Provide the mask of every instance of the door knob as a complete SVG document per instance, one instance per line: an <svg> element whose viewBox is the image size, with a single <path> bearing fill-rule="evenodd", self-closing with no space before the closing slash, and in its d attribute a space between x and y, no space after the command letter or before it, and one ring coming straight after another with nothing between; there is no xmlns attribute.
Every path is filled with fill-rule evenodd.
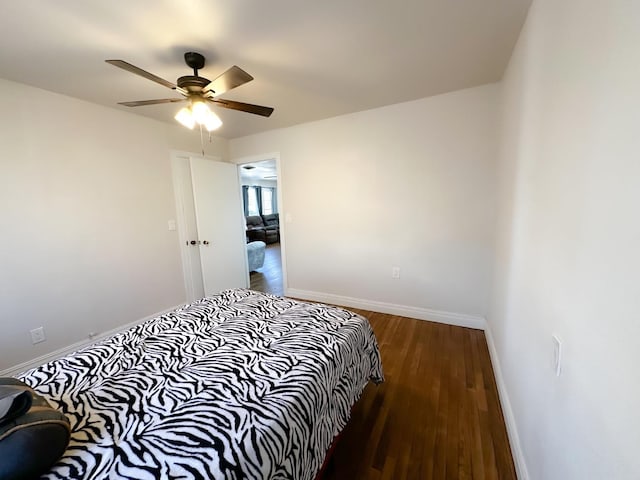
<svg viewBox="0 0 640 480"><path fill-rule="evenodd" d="M203 243L205 245L209 245L210 242L206 240L204 240Z"/></svg>
<svg viewBox="0 0 640 480"><path fill-rule="evenodd" d="M191 240L189 243L192 245L196 245L197 242L195 240Z"/></svg>

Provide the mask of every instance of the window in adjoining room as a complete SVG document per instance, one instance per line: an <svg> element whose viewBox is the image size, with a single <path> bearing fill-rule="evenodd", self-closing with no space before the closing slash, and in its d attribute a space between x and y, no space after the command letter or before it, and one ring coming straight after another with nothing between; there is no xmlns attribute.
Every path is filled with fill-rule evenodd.
<svg viewBox="0 0 640 480"><path fill-rule="evenodd" d="M256 215L260 215L260 211L258 203L257 192L256 187L250 187L247 189L248 201L247 209L248 211L248 215L254 216Z"/></svg>
<svg viewBox="0 0 640 480"><path fill-rule="evenodd" d="M261 188L262 202L262 214L265 215L274 214L274 207L273 188Z"/></svg>
<svg viewBox="0 0 640 480"><path fill-rule="evenodd" d="M268 215L278 213L276 193L276 188L272 187L251 186L245 185L242 188L242 192L245 216Z"/></svg>

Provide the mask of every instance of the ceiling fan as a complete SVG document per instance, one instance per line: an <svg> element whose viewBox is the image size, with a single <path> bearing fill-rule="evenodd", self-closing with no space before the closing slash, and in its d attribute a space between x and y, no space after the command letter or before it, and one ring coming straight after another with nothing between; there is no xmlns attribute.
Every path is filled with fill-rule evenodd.
<svg viewBox="0 0 640 480"><path fill-rule="evenodd" d="M207 103L212 103L220 107L237 110L262 116L269 117L274 110L273 108L217 98L222 94L230 90L253 80L252 76L237 66L231 67L212 81L198 75L198 71L205 66L205 57L197 52L188 52L184 54L186 64L193 70L193 75L187 75L178 78L175 84L122 60L105 60L110 64L143 77L180 93L184 98L172 98L123 102L118 104L132 107L189 101L191 105L180 110L175 117L180 123L189 128L193 128L197 124L205 127L209 132L222 125L221 120L208 107Z"/></svg>

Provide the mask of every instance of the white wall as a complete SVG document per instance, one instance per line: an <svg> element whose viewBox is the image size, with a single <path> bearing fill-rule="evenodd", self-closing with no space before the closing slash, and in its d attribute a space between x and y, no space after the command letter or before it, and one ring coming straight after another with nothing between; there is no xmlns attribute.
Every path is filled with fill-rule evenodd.
<svg viewBox="0 0 640 480"><path fill-rule="evenodd" d="M493 196L496 149L497 85L481 87L264 133L230 141L230 155L232 159L279 151L281 161L282 217L290 216L292 222L284 224L288 285L298 296L302 292L316 292L403 306L472 315L485 315L487 310L494 238ZM401 267L401 277L398 281L391 278L392 265Z"/></svg>
<svg viewBox="0 0 640 480"><path fill-rule="evenodd" d="M640 479L638 448L640 444L640 376L637 369L640 364L640 160L640 28L640 3L621 0L600 1L592 0L535 0L507 71L503 87L503 121L499 203L502 207L498 239L496 288L489 324L495 346L509 405L530 479L549 480ZM556 377L552 367L552 333L563 339L564 353L561 377Z"/></svg>
<svg viewBox="0 0 640 480"><path fill-rule="evenodd" d="M170 166L170 148L200 152L199 135L184 129L0 79L0 149L0 370L37 357L87 338L88 332L103 332L183 302L185 296L176 231L168 231L167 220L176 218ZM29 330L44 325L48 341L37 345L31 345ZM227 141L218 139L213 145L206 145L207 153L226 157Z"/></svg>

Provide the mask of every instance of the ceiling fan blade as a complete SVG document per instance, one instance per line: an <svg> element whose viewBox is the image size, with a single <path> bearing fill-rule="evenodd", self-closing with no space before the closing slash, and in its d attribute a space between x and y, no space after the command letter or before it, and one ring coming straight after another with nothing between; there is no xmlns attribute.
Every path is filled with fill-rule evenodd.
<svg viewBox="0 0 640 480"><path fill-rule="evenodd" d="M208 84L203 89L203 93L212 92L213 96L217 96L246 83L254 79L252 76L237 66L234 65Z"/></svg>
<svg viewBox="0 0 640 480"><path fill-rule="evenodd" d="M218 99L210 99L210 101L221 107L232 109L254 114L259 115L266 117L270 116L274 110L272 107L268 107L234 101L230 100Z"/></svg>
<svg viewBox="0 0 640 480"><path fill-rule="evenodd" d="M160 99L148 100L136 101L122 102L118 102L118 104L130 107L135 107L140 106L160 104L171 103L181 102L186 99L180 98L172 98L170 99Z"/></svg>
<svg viewBox="0 0 640 480"><path fill-rule="evenodd" d="M105 62L125 70L143 77L171 89L176 89L176 85L155 75L150 73L135 66L125 61L121 60L105 60Z"/></svg>

